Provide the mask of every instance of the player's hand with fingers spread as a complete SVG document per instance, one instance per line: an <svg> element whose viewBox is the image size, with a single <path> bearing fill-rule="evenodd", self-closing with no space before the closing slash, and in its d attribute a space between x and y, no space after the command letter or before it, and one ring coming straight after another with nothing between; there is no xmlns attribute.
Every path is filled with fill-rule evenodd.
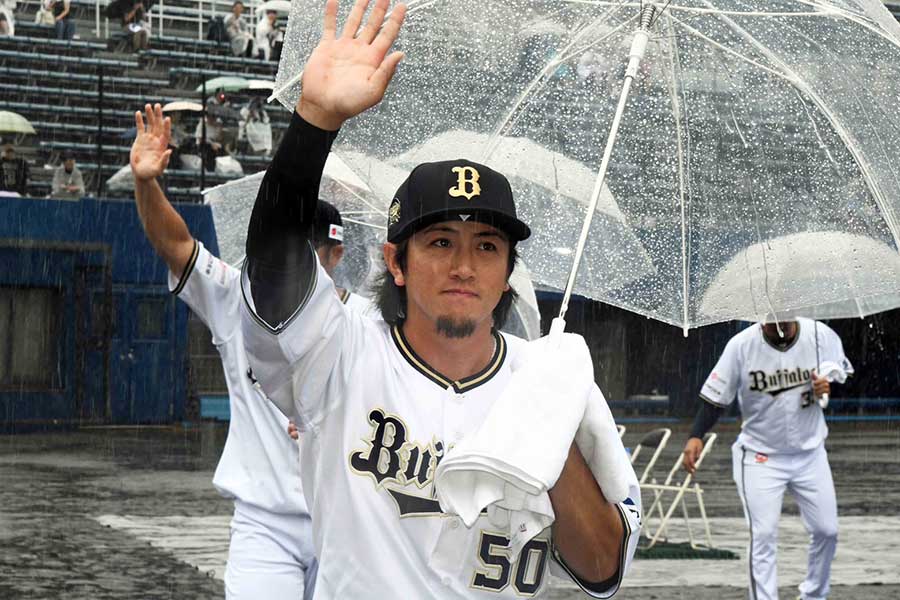
<svg viewBox="0 0 900 600"><path fill-rule="evenodd" d="M133 175L136 181L148 181L161 176L168 164L172 150L168 149L171 133L171 121L169 117L163 118L161 104L153 106L145 104L146 124L140 111L135 112L136 136L130 152L130 163Z"/></svg>
<svg viewBox="0 0 900 600"><path fill-rule="evenodd" d="M812 386L814 394L817 398L830 393L830 384L827 378L818 376L818 375L814 370L811 375L812 379Z"/></svg>
<svg viewBox="0 0 900 600"><path fill-rule="evenodd" d="M340 35L336 31L338 0L327 0L322 39L309 58L303 72L301 97L296 109L304 120L322 129L333 131L339 129L343 122L373 106L381 100L403 54L397 51L388 53L398 34L406 13L406 4L395 5L386 23L384 19L391 0L377 0L365 25L360 28L369 0L357 0Z"/></svg>
<svg viewBox="0 0 900 600"><path fill-rule="evenodd" d="M700 438L692 437L687 442L683 451L682 465L685 470L692 475L694 475L696 471L696 465L703 448L703 442Z"/></svg>

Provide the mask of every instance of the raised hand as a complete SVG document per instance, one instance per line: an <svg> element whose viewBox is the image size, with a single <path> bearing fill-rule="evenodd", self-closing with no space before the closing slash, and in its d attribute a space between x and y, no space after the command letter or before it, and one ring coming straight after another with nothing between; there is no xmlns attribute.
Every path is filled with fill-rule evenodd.
<svg viewBox="0 0 900 600"><path fill-rule="evenodd" d="M168 148L171 132L171 121L169 117L163 118L161 105L157 104L153 107L149 104L145 104L145 110L147 117L147 123L146 127L140 110L135 113L135 121L137 134L130 153L130 163L133 175L136 181L145 181L157 178L163 173L168 164L172 150Z"/></svg>
<svg viewBox="0 0 900 600"><path fill-rule="evenodd" d="M384 22L390 0L377 0L365 25L359 29L370 0L357 0L340 35L336 35L338 0L327 0L322 39L307 61L302 78L302 94L296 110L306 121L326 130L336 130L346 120L375 105L381 100L403 54L397 51L387 54L398 34L406 13L406 5L401 3L395 6L388 19Z"/></svg>

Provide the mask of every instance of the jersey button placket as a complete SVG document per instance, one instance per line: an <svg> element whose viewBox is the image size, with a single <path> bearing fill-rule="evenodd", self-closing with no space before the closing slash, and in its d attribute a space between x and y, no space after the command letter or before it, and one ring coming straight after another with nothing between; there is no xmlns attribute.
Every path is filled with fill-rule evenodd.
<svg viewBox="0 0 900 600"><path fill-rule="evenodd" d="M457 393L452 387L448 391L449 395L445 410L444 435L448 448L458 442L461 436L464 411L464 405L465 395L461 393Z"/></svg>

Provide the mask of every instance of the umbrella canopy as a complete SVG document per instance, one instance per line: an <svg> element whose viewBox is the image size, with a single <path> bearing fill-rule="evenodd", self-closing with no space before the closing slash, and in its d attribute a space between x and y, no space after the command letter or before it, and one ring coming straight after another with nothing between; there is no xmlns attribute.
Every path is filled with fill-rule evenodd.
<svg viewBox="0 0 900 600"><path fill-rule="evenodd" d="M900 280L900 256L892 247L867 237L844 232L824 231L791 234L746 247L728 261L715 276L701 298L700 311L710 316L738 314L747 320L761 321L782 320L797 316L805 316L824 319L855 314L860 316L889 309L895 306L896 282ZM845 298L823 303L819 298L822 287L845 291Z"/></svg>
<svg viewBox="0 0 900 600"><path fill-rule="evenodd" d="M5 111L0 111L0 133L35 134L36 132L30 122L24 117L15 112Z"/></svg>
<svg viewBox="0 0 900 600"><path fill-rule="evenodd" d="M518 138L457 130L452 130L440 134L392 159L390 163L400 165L405 175L420 163L438 161L471 153L472 149L490 147L488 165L502 173L510 174L511 184L516 195L517 213L532 226L532 238L522 248L522 257L542 279L564 280L571 266L570 259L575 247L579 224L584 219L586 208L584 200L590 196L596 175L584 164L567 156L551 151L528 138ZM594 234L588 240L587 252L592 256L605 256L606 261L602 269L586 269L581 272L582 286L618 288L652 271L653 266L608 188L603 186L595 215Z"/></svg>
<svg viewBox="0 0 900 600"><path fill-rule="evenodd" d="M166 113L171 112L178 112L182 111L191 112L202 112L203 108L201 103L189 101L175 101L167 104L162 107L162 112Z"/></svg>
<svg viewBox="0 0 900 600"><path fill-rule="evenodd" d="M319 196L333 204L341 211L344 225L344 257L334 273L334 280L337 285L369 295L374 281L382 268L381 249L384 242L387 216L382 208L375 205L370 190L358 175L342 160L332 152L326 163ZM237 265L243 260L246 234L253 203L246 200L255 197L265 173L261 172L214 187L204 192L204 202L211 206L221 258L227 262ZM528 339L540 337L541 322L536 295L527 266L520 260L510 278L510 284L518 295L503 331ZM392 168L383 164L381 170L391 174Z"/></svg>
<svg viewBox="0 0 900 600"><path fill-rule="evenodd" d="M269 0L261 4L257 8L257 14L264 14L271 11L287 14L291 11L291 2L287 0Z"/></svg>
<svg viewBox="0 0 900 600"><path fill-rule="evenodd" d="M257 79L253 80L247 80L247 90L266 90L270 91L274 89L275 82L268 80L262 80Z"/></svg>
<svg viewBox="0 0 900 600"><path fill-rule="evenodd" d="M247 94L268 97L274 89L274 81L268 80L261 80L257 79L255 80L248 80L247 87L243 90L239 90Z"/></svg>
<svg viewBox="0 0 900 600"><path fill-rule="evenodd" d="M731 307L703 302L729 261L754 245L805 233L837 232L852 244L868 240L896 254L900 245L900 122L895 118L900 89L900 27L878 0L796 2L767 0L683 0L669 3L652 21L650 41L627 102L604 183L618 211L610 214L602 197L574 291L685 328L747 316L736 301ZM572 195L584 207L591 196L616 111L631 42L642 9L638 2L547 2L535 0L413 0L396 48L407 54L381 104L345 124L333 149L371 186L364 167L353 156L389 161L459 129L489 137L489 143L473 145L463 156L501 169L513 181L529 181L529 171L547 164L531 157L535 148L584 166L593 176L586 179L567 175L559 186L534 185L515 190L520 205L543 203L552 212L557 193ZM815 306L845 307L829 314L841 318L900 305L900 278L872 288L874 278L859 281L855 287L829 285L832 270L818 263L807 281L816 294ZM276 85L277 98L292 109L300 87L291 83L320 37L322 8L318 0L297 0L291 14ZM651 267L616 256L635 252L634 246L613 244L591 251L590 244L624 225L630 227ZM535 281L561 290L565 284L566 257L561 255L557 267L529 261ZM555 247L570 249L581 225L573 217L571 227L552 231ZM500 137L521 139L524 158L505 162ZM798 305L770 289L767 300L776 314ZM878 303L854 302L875 295ZM344 1L340 21L352 4ZM534 251L525 242L522 254Z"/></svg>
<svg viewBox="0 0 900 600"><path fill-rule="evenodd" d="M243 261L247 227L253 203L247 199L255 198L265 172L261 172L208 189L204 193L204 200L211 208L216 229L221 258L230 264L236 265ZM360 222L360 226L369 229L383 229L387 218L386 213L382 208L370 203L368 186L338 156L331 154L327 160L320 188L320 196L332 203L350 220ZM367 268L354 274L347 286L355 290L364 282L368 272Z"/></svg>
<svg viewBox="0 0 900 600"><path fill-rule="evenodd" d="M206 93L211 94L219 90L226 92L232 92L247 89L248 85L248 80L244 78L235 76L224 76L211 79L206 82ZM202 84L197 87L196 91L201 93L204 89Z"/></svg>

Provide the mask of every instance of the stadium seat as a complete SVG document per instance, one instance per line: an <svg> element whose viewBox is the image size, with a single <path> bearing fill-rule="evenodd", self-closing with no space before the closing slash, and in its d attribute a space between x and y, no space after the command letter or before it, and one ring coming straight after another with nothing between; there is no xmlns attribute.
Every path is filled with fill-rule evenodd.
<svg viewBox="0 0 900 600"><path fill-rule="evenodd" d="M643 534L648 541L645 548L649 549L663 539L670 520L677 508L681 507L691 548L696 549L712 547L711 533L703 499L703 491L699 484L693 481L694 477L682 469L682 457L679 453L663 484L652 482L641 484L642 495L647 499L652 491L653 501L648 509L644 511L643 522ZM694 539L685 497L691 494L695 496L704 528L706 545L704 546ZM708 433L704 438L704 445L696 464L696 470L699 471L704 459L710 452L717 437L716 433ZM672 498L668 508L664 508L668 498ZM679 474L683 475L682 481L676 481Z"/></svg>
<svg viewBox="0 0 900 600"><path fill-rule="evenodd" d="M667 428L659 428L651 431L644 435L631 453L630 461L633 466L640 466L642 460L641 456L646 455L646 451L653 451L649 458L643 463L643 467L639 479L639 483L643 484L648 480L659 457L666 446L671 434L671 430Z"/></svg>

